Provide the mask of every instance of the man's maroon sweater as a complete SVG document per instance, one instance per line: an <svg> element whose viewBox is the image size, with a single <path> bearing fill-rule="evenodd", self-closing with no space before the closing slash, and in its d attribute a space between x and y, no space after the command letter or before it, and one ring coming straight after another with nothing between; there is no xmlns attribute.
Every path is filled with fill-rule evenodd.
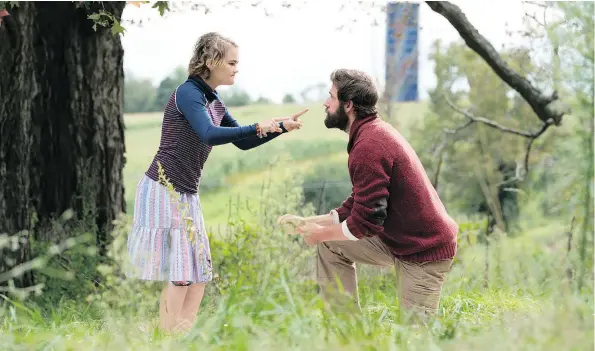
<svg viewBox="0 0 595 351"><path fill-rule="evenodd" d="M436 191L432 185L416 153L411 146L398 131L375 115L354 121L350 129L348 147L348 168L353 187L352 195L336 210L342 223L345 219L348 230L358 239L378 235L397 258L407 261L419 262L451 259L456 255L458 225L447 213Z"/></svg>

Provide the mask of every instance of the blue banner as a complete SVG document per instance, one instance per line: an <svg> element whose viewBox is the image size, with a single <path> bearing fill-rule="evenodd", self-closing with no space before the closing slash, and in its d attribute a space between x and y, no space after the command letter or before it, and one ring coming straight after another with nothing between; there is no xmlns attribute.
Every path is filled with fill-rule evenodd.
<svg viewBox="0 0 595 351"><path fill-rule="evenodd" d="M419 3L395 2L389 2L387 5L387 15L386 60L386 85L385 89L388 96L392 102L418 101L418 41Z"/></svg>

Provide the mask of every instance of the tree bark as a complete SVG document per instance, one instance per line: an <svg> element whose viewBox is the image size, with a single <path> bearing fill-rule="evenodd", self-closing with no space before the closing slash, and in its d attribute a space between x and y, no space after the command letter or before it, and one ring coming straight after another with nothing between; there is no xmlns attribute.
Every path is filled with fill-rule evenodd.
<svg viewBox="0 0 595 351"><path fill-rule="evenodd" d="M18 45L10 45L13 34L0 28L0 156L0 233L13 234L22 230L32 230L35 234L31 237L40 241L52 241L58 239L48 224L66 210L73 209L76 219L82 220L96 230L100 253L104 250L112 222L125 208L122 174L124 162L123 87L123 49L119 37L112 35L109 29L99 27L94 32L92 21L87 19L89 12L71 2L22 2L11 14L18 26ZM100 7L120 18L125 2L104 2ZM25 245L16 256L16 264L28 259L29 253ZM0 262L0 272L6 268L5 262ZM31 276L21 283L31 284Z"/></svg>
<svg viewBox="0 0 595 351"><path fill-rule="evenodd" d="M34 74L35 61L30 54L33 50L33 17L14 17L5 19L0 30L0 234L16 234L20 232L29 230L33 210L30 205L28 197L30 187L31 133L31 121ZM24 241L16 252L7 249L0 253L0 272L29 259L29 246ZM33 12L33 3L26 2L21 5L21 12ZM15 284L21 285L22 281L26 282L31 280L31 275L27 274ZM14 26L9 27L9 20L15 21ZM29 237L25 233L24 238Z"/></svg>
<svg viewBox="0 0 595 351"><path fill-rule="evenodd" d="M559 98L555 90L551 95L547 95L532 85L530 81L515 71L503 60L490 42L482 36L472 24L468 20L465 15L458 6L446 1L426 1L426 3L432 10L446 18L459 33L468 47L477 53L493 70L498 76L512 88L518 92L529 104L538 117L545 123L549 123L550 120L558 126L561 122L563 115L569 113L569 109L556 103Z"/></svg>

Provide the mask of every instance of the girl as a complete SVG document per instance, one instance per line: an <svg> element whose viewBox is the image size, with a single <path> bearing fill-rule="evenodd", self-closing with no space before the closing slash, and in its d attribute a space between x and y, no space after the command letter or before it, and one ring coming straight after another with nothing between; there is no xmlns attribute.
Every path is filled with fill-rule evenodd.
<svg viewBox="0 0 595 351"><path fill-rule="evenodd" d="M136 189L133 225L127 241L127 246L131 267L126 276L132 278L165 281L160 300L160 325L167 332L187 329L191 327L197 315L206 283L212 279L212 266L209 242L206 232L198 190L203 167L213 146L231 143L243 150L251 149L272 140L281 134L300 128L302 124L299 118L307 109L290 117L273 119L241 127L227 110L216 91L219 85L232 85L237 72L238 58L237 44L216 33L207 33L199 38L188 68L189 78L174 90L165 108L160 144L157 152L145 175L140 180Z"/></svg>

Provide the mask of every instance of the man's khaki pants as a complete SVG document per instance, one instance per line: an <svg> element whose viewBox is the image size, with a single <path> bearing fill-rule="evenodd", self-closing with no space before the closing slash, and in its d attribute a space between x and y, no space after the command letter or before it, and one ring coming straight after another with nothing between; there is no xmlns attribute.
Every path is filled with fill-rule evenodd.
<svg viewBox="0 0 595 351"><path fill-rule="evenodd" d="M331 292L337 292L337 280L339 280L343 291L349 294L359 308L359 301L355 263L383 266L394 266L396 269L399 303L405 311L426 314L432 314L437 311L441 296L441 292L446 274L450 271L452 260L446 260L416 263L403 261L396 258L391 254L388 247L376 236L355 241L327 241L318 245L317 279L324 297L327 302L335 299L330 297Z"/></svg>

